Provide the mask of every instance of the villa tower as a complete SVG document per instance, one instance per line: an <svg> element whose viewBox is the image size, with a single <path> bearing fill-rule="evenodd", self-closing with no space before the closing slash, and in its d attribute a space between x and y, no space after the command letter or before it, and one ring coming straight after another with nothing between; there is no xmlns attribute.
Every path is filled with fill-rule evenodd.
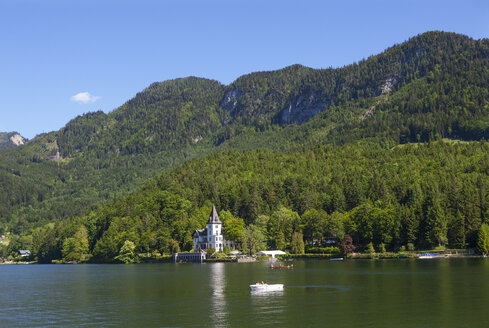
<svg viewBox="0 0 489 328"><path fill-rule="evenodd" d="M214 205L213 206L209 218L207 222L206 228L202 230L196 230L193 235L194 241L194 251L205 250L209 248L213 249L217 252L223 251L224 247L227 246L232 250L235 249L235 245L234 241L228 241L224 239L223 234L222 222L220 220L216 209Z"/></svg>
<svg viewBox="0 0 489 328"><path fill-rule="evenodd" d="M223 247L223 237L221 233L222 231L222 224L216 211L215 206L213 206L209 219L207 223L207 234L208 248L214 248L217 252L222 251Z"/></svg>

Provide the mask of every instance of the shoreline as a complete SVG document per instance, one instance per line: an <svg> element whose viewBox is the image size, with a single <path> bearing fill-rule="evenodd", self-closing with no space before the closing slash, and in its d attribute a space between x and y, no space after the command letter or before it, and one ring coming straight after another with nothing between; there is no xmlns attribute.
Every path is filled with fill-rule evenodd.
<svg viewBox="0 0 489 328"><path fill-rule="evenodd" d="M485 258L485 256L476 254L473 250L436 251L435 251L425 250L421 251L399 252L371 253L354 253L346 255L338 254L316 254L312 253L300 254L290 254L275 258L275 261L270 258L260 257L253 261L238 261L234 258L214 258L206 259L201 263L241 263L274 262L298 260L375 260L411 259L424 259L418 254L428 253L439 254L433 259L466 258ZM64 262L61 260L54 260L50 263L37 263L37 261L12 261L0 263L0 265L18 265L53 264L73 265L80 264L123 264L125 263L96 261L76 262ZM171 255L166 255L156 258L142 257L136 262L131 264L148 264L171 263L187 263L183 261L174 262ZM189 262L193 264L198 262Z"/></svg>

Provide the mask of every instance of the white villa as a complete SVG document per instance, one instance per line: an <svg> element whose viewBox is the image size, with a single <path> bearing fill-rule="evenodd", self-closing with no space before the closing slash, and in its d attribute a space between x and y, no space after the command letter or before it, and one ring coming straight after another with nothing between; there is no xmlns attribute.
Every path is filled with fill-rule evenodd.
<svg viewBox="0 0 489 328"><path fill-rule="evenodd" d="M228 241L224 239L223 232L222 224L217 213L215 206L213 206L212 210L205 229L201 230L197 230L193 233L194 247L194 252L198 252L202 250L206 250L209 248L213 248L216 252L222 251L225 246L229 246L231 250L235 250L235 241Z"/></svg>

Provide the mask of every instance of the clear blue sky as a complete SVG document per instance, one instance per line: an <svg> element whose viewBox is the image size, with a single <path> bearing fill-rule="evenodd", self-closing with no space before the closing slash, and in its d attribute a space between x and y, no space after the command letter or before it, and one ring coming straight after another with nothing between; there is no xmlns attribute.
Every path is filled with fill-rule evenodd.
<svg viewBox="0 0 489 328"><path fill-rule="evenodd" d="M475 39L489 38L489 1L411 0L334 1L240 0L205 1L123 0L0 0L0 131L17 131L29 139L40 133L59 129L77 115L95 110L112 111L151 83L190 75L209 78L228 84L241 75L255 71L277 69L296 63L315 68L340 67L381 52L388 47L428 30L442 30L465 34Z"/></svg>

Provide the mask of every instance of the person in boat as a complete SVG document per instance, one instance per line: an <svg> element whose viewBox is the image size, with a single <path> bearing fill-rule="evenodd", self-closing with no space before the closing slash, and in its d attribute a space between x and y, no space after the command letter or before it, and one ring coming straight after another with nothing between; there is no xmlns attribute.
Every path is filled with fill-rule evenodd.
<svg viewBox="0 0 489 328"><path fill-rule="evenodd" d="M262 280L261 284L264 285L264 282Z"/></svg>

